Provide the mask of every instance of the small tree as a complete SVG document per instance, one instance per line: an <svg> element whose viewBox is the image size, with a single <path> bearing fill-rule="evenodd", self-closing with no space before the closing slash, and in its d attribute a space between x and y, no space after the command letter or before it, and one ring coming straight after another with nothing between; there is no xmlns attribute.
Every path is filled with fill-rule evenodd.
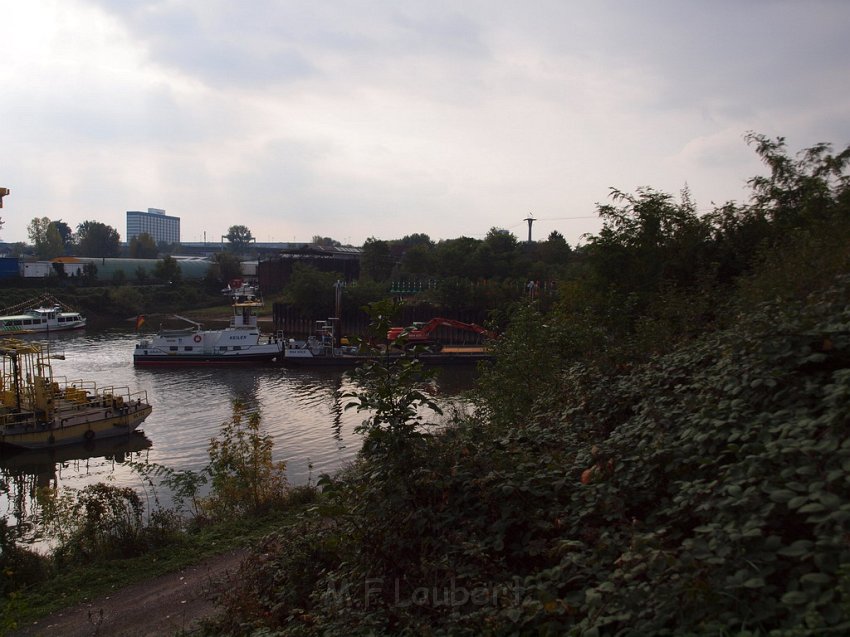
<svg viewBox="0 0 850 637"><path fill-rule="evenodd" d="M58 231L62 241L64 254L72 254L74 246L74 238L72 229L68 224L61 220L57 220L52 222L52 223Z"/></svg>
<svg viewBox="0 0 850 637"><path fill-rule="evenodd" d="M340 242L329 237L323 237L319 235L314 235L312 238L312 243L318 246L331 247L337 247L342 246Z"/></svg>
<svg viewBox="0 0 850 637"><path fill-rule="evenodd" d="M216 254L212 258L212 262L208 268L204 278L204 284L207 289L211 291L218 290L227 285L235 279L239 279L242 273L241 264L238 256L232 253L226 252L221 252Z"/></svg>
<svg viewBox="0 0 850 637"><path fill-rule="evenodd" d="M362 248L361 265L361 273L365 276L377 281L384 281L390 278L394 264L394 260L390 252L389 245L386 241L376 239L372 237L367 239Z"/></svg>
<svg viewBox="0 0 850 637"><path fill-rule="evenodd" d="M98 269L94 263L86 263L83 268L83 277L86 282L89 283L96 281L98 277Z"/></svg>
<svg viewBox="0 0 850 637"><path fill-rule="evenodd" d="M78 225L77 234L79 255L93 257L117 257L120 253L120 235L114 228L100 222L92 221L86 221Z"/></svg>
<svg viewBox="0 0 850 637"><path fill-rule="evenodd" d="M423 368L421 361L414 356L389 357L385 356L369 360L348 374L357 388L342 395L352 400L345 407L370 412L370 416L357 428L356 432L365 434L362 452L365 456L378 461L377 469L391 473L403 474L410 469L409 462L417 441L427 434L421 430L423 416L418 412L423 406L438 414L443 413L438 405L420 389L432 378L431 371ZM400 308L391 301L380 301L371 304L365 308L371 319L370 330L373 341L384 340ZM387 345L386 352L393 345L405 351L406 335L401 335L397 341Z"/></svg>
<svg viewBox="0 0 850 637"><path fill-rule="evenodd" d="M246 252L250 243L255 241L251 232L245 225L234 225L229 228L228 232L225 236L229 244L229 249L233 252L239 254Z"/></svg>
<svg viewBox="0 0 850 637"><path fill-rule="evenodd" d="M338 277L337 273L320 271L314 267L297 263L294 267L290 281L285 290L285 299L300 311L305 318L325 318L331 315L334 308L334 291L333 286Z"/></svg>
<svg viewBox="0 0 850 637"><path fill-rule="evenodd" d="M61 236L57 228L50 219L46 217L34 218L28 226L28 234L37 256L42 259L50 259L59 256L63 253L64 249Z"/></svg>
<svg viewBox="0 0 850 637"><path fill-rule="evenodd" d="M181 269L179 263L172 257L167 255L157 263L154 269L154 277L159 281L168 283L173 285L177 284L181 281L182 275Z"/></svg>
<svg viewBox="0 0 850 637"><path fill-rule="evenodd" d="M219 436L211 440L208 449L210 461L207 470L210 476L212 491L209 502L214 512L254 512L284 500L288 488L285 472L285 462L273 462L272 451L274 443L271 435L263 431L260 426L261 418L259 412L249 412L245 404L235 400L232 405L232 415L230 421L223 424Z"/></svg>
<svg viewBox="0 0 850 637"><path fill-rule="evenodd" d="M158 251L157 245L154 239L147 233L142 233L131 238L128 248L130 258L149 259L153 259L157 257Z"/></svg>

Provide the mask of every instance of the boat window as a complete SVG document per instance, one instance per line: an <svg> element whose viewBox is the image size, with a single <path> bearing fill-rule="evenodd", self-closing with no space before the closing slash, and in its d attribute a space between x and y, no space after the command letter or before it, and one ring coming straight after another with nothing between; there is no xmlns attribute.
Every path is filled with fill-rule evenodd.
<svg viewBox="0 0 850 637"><path fill-rule="evenodd" d="M26 319L22 322L24 326L25 325L30 325L32 324L32 320L28 319Z"/></svg>
<svg viewBox="0 0 850 637"><path fill-rule="evenodd" d="M171 351L178 351L178 347L176 346L170 346L169 349Z"/></svg>
<svg viewBox="0 0 850 637"><path fill-rule="evenodd" d="M192 346L185 346L183 351L190 352L194 349L193 348Z"/></svg>
<svg viewBox="0 0 850 637"><path fill-rule="evenodd" d="M240 350L242 349L241 346L233 346L232 350Z"/></svg>
<svg viewBox="0 0 850 637"><path fill-rule="evenodd" d="M219 349L221 351L227 351L227 346L220 346Z"/></svg>

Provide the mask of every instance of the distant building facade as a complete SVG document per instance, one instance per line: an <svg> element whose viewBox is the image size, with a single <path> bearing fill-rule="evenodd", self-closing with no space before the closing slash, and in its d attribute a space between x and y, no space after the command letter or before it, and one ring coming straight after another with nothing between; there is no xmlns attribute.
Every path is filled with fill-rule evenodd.
<svg viewBox="0 0 850 637"><path fill-rule="evenodd" d="M137 211L126 211L126 224L127 228L126 237L127 242L141 234L149 234L157 243L164 242L170 244L180 243L180 218L166 215L164 209L148 208L147 212Z"/></svg>

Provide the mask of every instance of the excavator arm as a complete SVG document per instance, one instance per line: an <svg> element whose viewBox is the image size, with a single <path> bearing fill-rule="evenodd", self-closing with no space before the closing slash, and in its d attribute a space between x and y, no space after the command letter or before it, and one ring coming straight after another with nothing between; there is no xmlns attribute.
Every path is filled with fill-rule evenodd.
<svg viewBox="0 0 850 637"><path fill-rule="evenodd" d="M434 331L440 327L450 327L463 330L470 331L480 334L488 338L495 338L494 334L485 328L473 323L468 323L446 318L434 318L423 324L417 324L408 328L398 327L391 327L387 335L388 340L393 341L407 331L407 344L425 343L431 341L431 336Z"/></svg>

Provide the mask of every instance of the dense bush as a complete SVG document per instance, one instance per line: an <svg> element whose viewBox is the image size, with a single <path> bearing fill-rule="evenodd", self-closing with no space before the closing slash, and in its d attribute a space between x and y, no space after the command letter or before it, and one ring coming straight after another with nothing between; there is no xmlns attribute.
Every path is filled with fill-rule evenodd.
<svg viewBox="0 0 850 637"><path fill-rule="evenodd" d="M9 528L5 518L0 518L0 576L0 600L12 595L16 591L22 587L38 583L46 578L48 573L47 560L43 557L17 543L13 533ZM0 634L4 625L1 613L0 616Z"/></svg>
<svg viewBox="0 0 850 637"><path fill-rule="evenodd" d="M144 509L140 496L131 488L98 483L77 490L67 489L60 491L44 489L39 492L39 499L45 524L56 543L52 556L60 566L73 562L88 563L98 559L138 555L145 550L143 515Z"/></svg>
<svg viewBox="0 0 850 637"><path fill-rule="evenodd" d="M605 374L585 362L569 365L560 376L560 390L511 423L461 421L439 436L420 438L408 450L405 475L384 475L386 463L369 454L337 479L324 479L325 497L298 529L268 540L247 567L228 609L231 631L263 626L281 634L503 634L698 634L739 633L814 634L850 630L850 479L850 443L846 408L850 394L850 279L841 278L835 286L798 304L765 304L731 328L704 337L644 365ZM252 598L250 609L236 602Z"/></svg>

